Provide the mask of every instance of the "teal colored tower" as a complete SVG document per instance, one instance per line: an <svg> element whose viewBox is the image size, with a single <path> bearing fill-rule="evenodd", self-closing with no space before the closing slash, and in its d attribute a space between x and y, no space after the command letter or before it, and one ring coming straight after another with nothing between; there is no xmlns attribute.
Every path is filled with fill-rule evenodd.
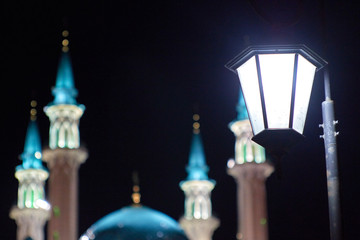
<svg viewBox="0 0 360 240"><path fill-rule="evenodd" d="M206 163L205 155L202 140L199 129L194 129L189 156L189 162L187 167L186 168L188 175L186 179L187 181L196 180L209 180L208 175L209 168ZM216 183L214 181L210 180L214 183Z"/></svg>
<svg viewBox="0 0 360 240"><path fill-rule="evenodd" d="M246 106L242 91L240 89L239 94L238 102L236 107L237 113L237 121L245 120L249 119L248 114L246 107Z"/></svg>
<svg viewBox="0 0 360 240"><path fill-rule="evenodd" d="M271 164L267 163L264 148L251 140L253 135L250 122L248 116L244 99L240 89L238 102L236 107L237 113L237 118L229 124L229 127L236 137L235 146L235 159L228 160L228 174L234 177L237 184L237 197L238 219L238 231L236 237L239 240L268 240L267 221L266 192L265 183L266 179L274 170Z"/></svg>
<svg viewBox="0 0 360 240"><path fill-rule="evenodd" d="M55 240L78 240L78 171L81 164L84 163L88 155L86 149L80 147L80 141L79 122L85 109L84 105L77 103L76 99L78 92L74 83L74 78L71 61L69 53L69 42L68 38L69 32L65 30L62 34L64 38L62 41L62 53L59 62L55 85L51 92L54 98L44 109L44 110L50 121L49 140L49 148L45 149L43 154L43 158L50 170L49 188L49 199L53 207L51 218L48 225L48 239Z"/></svg>
<svg viewBox="0 0 360 240"><path fill-rule="evenodd" d="M77 103L76 99L78 92L76 88L75 89L74 79L68 45L69 41L65 38L63 41L63 49L58 68L55 87L52 90L52 95L54 96L54 100L47 105L44 110L50 121L49 146L51 149L62 148L66 148L73 149L80 147L79 121L85 109L85 106ZM64 31L67 37L67 31Z"/></svg>
<svg viewBox="0 0 360 240"><path fill-rule="evenodd" d="M42 154L40 136L36 121L36 111L33 107L31 111L31 119L28 126L25 140L24 151L20 156L22 164L16 167L15 177L19 180L18 197L17 205L12 208L10 212L10 217L15 219L18 227L17 230L17 240L23 240L30 237L34 240L44 240L44 226L50 215L50 204L45 199L44 184L49 175L47 169L42 164ZM32 100L31 105L35 108L36 102Z"/></svg>
<svg viewBox="0 0 360 240"><path fill-rule="evenodd" d="M34 119L35 118L31 119L28 125L25 142L24 148L24 152L20 155L21 161L22 159L22 164L15 169L19 170L32 169L44 169L41 159L42 158L41 151L41 143L40 139L39 132L36 120Z"/></svg>
<svg viewBox="0 0 360 240"><path fill-rule="evenodd" d="M47 106L58 105L67 104L74 105L78 105L76 99L78 92L74 84L74 80L71 62L71 60L68 52L62 52L62 55L60 59L56 80L56 84L52 91L54 97L54 101ZM84 110L83 104L78 106Z"/></svg>
<svg viewBox="0 0 360 240"><path fill-rule="evenodd" d="M180 223L190 240L208 240L212 239L213 232L219 225L219 220L212 216L211 192L215 185L215 181L208 178L208 174L209 168L206 163L204 149L200 133L199 114L194 114L193 134L192 139L189 156L189 162L186 168L188 175L186 179L179 184L185 195L185 209L184 216L180 219Z"/></svg>

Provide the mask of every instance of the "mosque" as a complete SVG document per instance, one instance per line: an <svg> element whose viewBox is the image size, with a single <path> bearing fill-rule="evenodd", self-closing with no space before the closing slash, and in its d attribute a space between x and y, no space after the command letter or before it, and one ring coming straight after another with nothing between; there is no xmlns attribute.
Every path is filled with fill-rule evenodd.
<svg viewBox="0 0 360 240"><path fill-rule="evenodd" d="M10 216L17 223L17 240L77 240L124 240L128 239L145 240L211 240L213 233L220 225L220 220L212 215L211 191L215 188L216 182L208 177L209 166L207 166L203 145L200 132L199 115L194 114L193 134L190 147L187 169L187 178L180 182L180 187L184 193L184 215L177 221L161 212L141 204L140 188L137 174L133 173L133 204L119 209L105 216L90 226L86 232L78 234L78 203L78 170L81 164L85 164L88 156L87 149L80 145L79 121L85 109L84 105L77 103L76 98L78 93L75 87L68 44L68 31L63 31L62 54L59 63L55 86L51 91L55 99L44 108L45 114L49 117L50 123L48 148L42 150L39 132L36 120L36 102L32 101L30 119L25 139L24 151L20 156L22 163L16 167L15 176L19 181L17 205L12 207L10 211ZM228 161L228 174L235 178L238 188L237 192L238 200L238 231L236 238L240 240L268 240L265 180L272 173L273 167L266 161L264 149L250 140L252 136L250 123L248 119L244 101L240 92L237 110L238 114L237 118L228 125L236 137L235 146L235 158ZM48 198L45 193L45 183L48 179ZM44 229L47 222L47 231Z"/></svg>

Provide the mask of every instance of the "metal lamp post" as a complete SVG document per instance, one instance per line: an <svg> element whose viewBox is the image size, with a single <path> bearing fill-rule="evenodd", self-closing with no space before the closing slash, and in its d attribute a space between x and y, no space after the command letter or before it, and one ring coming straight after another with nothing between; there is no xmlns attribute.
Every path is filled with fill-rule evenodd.
<svg viewBox="0 0 360 240"><path fill-rule="evenodd" d="M254 136L252 140L263 146L274 155L280 156L303 137L303 133L315 72L327 65L326 61L304 45L283 45L279 46L251 46L246 49L228 63L225 67L238 74ZM338 134L335 130L334 107L330 94L330 84L327 72L325 68L324 80L325 84L325 100L322 105L323 124L319 125L324 128L324 138L327 172L330 230L331 240L341 240L339 188L338 180L336 136Z"/></svg>

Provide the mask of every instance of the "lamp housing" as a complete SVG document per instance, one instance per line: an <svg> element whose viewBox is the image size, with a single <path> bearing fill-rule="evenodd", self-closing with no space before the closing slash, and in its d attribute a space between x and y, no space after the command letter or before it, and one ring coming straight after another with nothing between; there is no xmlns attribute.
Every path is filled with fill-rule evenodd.
<svg viewBox="0 0 360 240"><path fill-rule="evenodd" d="M269 150L277 151L289 148L296 143L299 139L303 138L303 133L315 72L325 66L328 63L304 45L268 45L266 46L250 46L225 65L229 69L237 74L239 78L254 136L252 140Z"/></svg>

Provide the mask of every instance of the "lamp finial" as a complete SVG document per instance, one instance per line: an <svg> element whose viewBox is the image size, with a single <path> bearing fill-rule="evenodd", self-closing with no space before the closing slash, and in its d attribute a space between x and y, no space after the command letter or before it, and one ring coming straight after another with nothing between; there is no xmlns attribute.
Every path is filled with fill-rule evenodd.
<svg viewBox="0 0 360 240"><path fill-rule="evenodd" d="M133 192L131 196L132 198L133 204L136 206L140 206L140 198L141 198L139 182L138 172L136 171L134 171L132 175L133 185Z"/></svg>
<svg viewBox="0 0 360 240"><path fill-rule="evenodd" d="M193 131L196 135L197 134L200 132L200 124L199 122L200 118L199 114L194 114L193 117L194 122L193 125Z"/></svg>
<svg viewBox="0 0 360 240"><path fill-rule="evenodd" d="M62 43L62 51L65 53L69 51L69 41L67 37L69 36L69 31L67 30L63 30L62 33L63 38Z"/></svg>
<svg viewBox="0 0 360 240"><path fill-rule="evenodd" d="M32 120L36 120L37 116L37 109L36 111L37 102L36 100L32 100L30 103L31 108L30 113L30 119Z"/></svg>

